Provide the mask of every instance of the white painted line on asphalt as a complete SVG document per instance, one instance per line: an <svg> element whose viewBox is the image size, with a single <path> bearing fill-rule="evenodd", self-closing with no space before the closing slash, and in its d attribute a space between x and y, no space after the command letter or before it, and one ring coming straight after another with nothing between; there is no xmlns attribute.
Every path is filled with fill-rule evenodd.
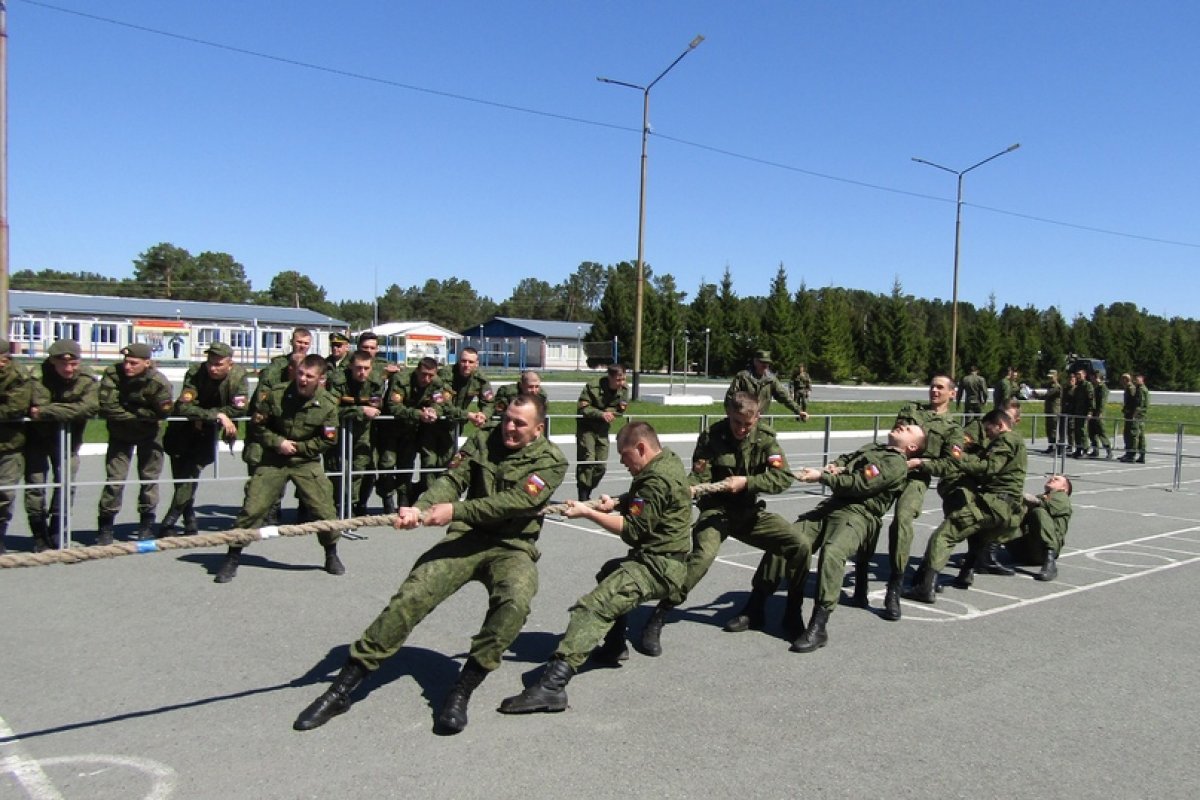
<svg viewBox="0 0 1200 800"><path fill-rule="evenodd" d="M0 773L11 773L32 800L62 800L62 796L53 785L38 760L30 758L26 755L20 741L2 717L0 717L0 739L4 740L4 745L10 752L0 762Z"/></svg>

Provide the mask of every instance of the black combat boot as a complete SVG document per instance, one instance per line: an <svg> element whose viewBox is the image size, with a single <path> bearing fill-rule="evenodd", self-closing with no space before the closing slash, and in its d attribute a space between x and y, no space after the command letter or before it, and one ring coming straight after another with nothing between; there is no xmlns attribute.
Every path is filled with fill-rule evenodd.
<svg viewBox="0 0 1200 800"><path fill-rule="evenodd" d="M349 696L362 682L368 673L367 668L352 659L347 661L330 687L320 696L301 712L293 724L293 730L305 731L314 729L324 724L334 717L347 711L351 704Z"/></svg>
<svg viewBox="0 0 1200 800"><path fill-rule="evenodd" d="M525 689L521 694L504 699L498 709L500 713L513 714L544 712L560 712L566 710L568 703L565 687L574 675L574 669L560 658L553 658L547 665L537 683Z"/></svg>
<svg viewBox="0 0 1200 800"><path fill-rule="evenodd" d="M214 579L215 583L227 583L233 580L237 572L240 560L240 555L243 548L230 546L226 556L219 568Z"/></svg>
<svg viewBox="0 0 1200 800"><path fill-rule="evenodd" d="M47 522L44 517L28 517L29 524L33 541L33 552L40 553L52 548L48 530Z"/></svg>
<svg viewBox="0 0 1200 800"><path fill-rule="evenodd" d="M629 659L629 650L626 643L627 625L626 614L617 617L600 646L593 650L591 657L594 664L598 666L616 668Z"/></svg>
<svg viewBox="0 0 1200 800"><path fill-rule="evenodd" d="M5 523L0 529L0 555L6 554L7 552L5 541L7 530L7 526Z"/></svg>
<svg viewBox="0 0 1200 800"><path fill-rule="evenodd" d="M324 546L325 554L324 570L329 574L337 576L345 574L345 568L338 556L336 543L332 543Z"/></svg>
<svg viewBox="0 0 1200 800"><path fill-rule="evenodd" d="M828 639L826 625L830 611L823 606L817 605L806 629L792 644L790 648L791 652L809 653L826 646Z"/></svg>
<svg viewBox="0 0 1200 800"><path fill-rule="evenodd" d="M1047 548L1042 568L1040 572L1033 577L1037 580L1046 582L1054 580L1057 576L1056 554L1053 549Z"/></svg>
<svg viewBox="0 0 1200 800"><path fill-rule="evenodd" d="M1106 460L1113 460L1113 448L1110 446L1106 446Z"/></svg>
<svg viewBox="0 0 1200 800"><path fill-rule="evenodd" d="M1099 459L1099 454L1098 447L1093 445L1087 453L1087 458L1092 459Z"/></svg>
<svg viewBox="0 0 1200 800"><path fill-rule="evenodd" d="M662 655L661 634L667 614L676 606L661 600L649 619L644 626L640 643L640 651L646 655L656 657Z"/></svg>
<svg viewBox="0 0 1200 800"><path fill-rule="evenodd" d="M1126 451L1124 455L1116 460L1122 463L1133 463L1135 459L1135 455L1130 451Z"/></svg>
<svg viewBox="0 0 1200 800"><path fill-rule="evenodd" d="M155 521L153 512L141 512L139 520L139 526L135 533L137 541L147 541L155 538L154 529Z"/></svg>
<svg viewBox="0 0 1200 800"><path fill-rule="evenodd" d="M489 673L471 657L464 664L456 682L447 697L435 721L434 731L441 735L453 735L462 732L468 724L467 707L473 691L479 686Z"/></svg>
<svg viewBox="0 0 1200 800"><path fill-rule="evenodd" d="M360 504L356 504L352 507L351 516L354 517L362 517L367 516L368 511L366 505Z"/></svg>
<svg viewBox="0 0 1200 800"><path fill-rule="evenodd" d="M1140 451L1134 463L1141 464L1146 464L1146 456L1144 451Z"/></svg>
<svg viewBox="0 0 1200 800"><path fill-rule="evenodd" d="M105 546L112 545L114 540L114 516L102 515L98 521L98 534L96 544L100 546Z"/></svg>
<svg viewBox="0 0 1200 800"><path fill-rule="evenodd" d="M802 634L806 627L803 616L803 582L798 586L789 585L782 624L785 637L789 640L794 640Z"/></svg>
<svg viewBox="0 0 1200 800"><path fill-rule="evenodd" d="M857 607L862 608L869 608L869 600L868 596L869 584L869 561L864 557L860 556L855 563L855 584L852 599L852 604Z"/></svg>
<svg viewBox="0 0 1200 800"><path fill-rule="evenodd" d="M984 550L973 535L968 540L968 549L961 562L959 574L952 580L952 585L956 588L964 590L970 589L973 584L976 569L979 563L981 554Z"/></svg>
<svg viewBox="0 0 1200 800"><path fill-rule="evenodd" d="M744 607L733 617L724 624L723 630L727 632L743 632L747 630L763 630L765 626L765 607L770 595L768 591L755 587L750 594Z"/></svg>
<svg viewBox="0 0 1200 800"><path fill-rule="evenodd" d="M935 586L937 579L937 573L932 570L927 562L923 560L920 565L914 578L913 583L909 590L903 593L904 598L928 604L936 604L936 598Z"/></svg>
<svg viewBox="0 0 1200 800"><path fill-rule="evenodd" d="M157 534L159 538L175 535L175 527L179 518L179 514L172 506L164 516L159 526Z"/></svg>
<svg viewBox="0 0 1200 800"><path fill-rule="evenodd" d="M1015 575L1015 570L998 560L999 544L992 541L981 549L977 560L976 571L988 574L1010 576Z"/></svg>
<svg viewBox="0 0 1200 800"><path fill-rule="evenodd" d="M194 500L190 500L187 504L183 511L184 535L196 535L198 532L198 523L196 514L194 508Z"/></svg>
<svg viewBox="0 0 1200 800"><path fill-rule="evenodd" d="M903 575L895 576L889 578L884 599L883 610L881 614L882 618L889 621L897 621L901 619L902 614L900 600L900 594L903 581Z"/></svg>

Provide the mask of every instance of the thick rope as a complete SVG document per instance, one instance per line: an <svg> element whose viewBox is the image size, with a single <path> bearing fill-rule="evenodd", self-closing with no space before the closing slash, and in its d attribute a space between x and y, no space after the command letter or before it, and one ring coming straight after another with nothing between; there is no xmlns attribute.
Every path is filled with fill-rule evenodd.
<svg viewBox="0 0 1200 800"><path fill-rule="evenodd" d="M341 520L320 520L294 525L271 526L253 529L233 529L221 532L166 537L144 541L126 542L46 551L39 553L11 553L0 555L0 568L30 567L57 564L70 564L121 556L206 547L231 546L244 546L253 542L280 536L300 536L324 532L343 532L365 527L391 527L396 518L395 514L363 516Z"/></svg>
<svg viewBox="0 0 1200 800"><path fill-rule="evenodd" d="M691 487L693 499L709 494L728 492L730 487L726 479L719 482L697 484ZM551 515L564 516L572 503L566 502L550 503L541 509L539 513L544 516ZM589 508L597 508L600 504L600 500L591 500L574 503Z"/></svg>

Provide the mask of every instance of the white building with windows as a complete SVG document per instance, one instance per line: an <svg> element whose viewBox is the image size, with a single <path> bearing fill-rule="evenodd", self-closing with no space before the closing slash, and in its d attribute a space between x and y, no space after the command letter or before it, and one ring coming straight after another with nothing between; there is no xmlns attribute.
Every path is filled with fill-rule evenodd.
<svg viewBox="0 0 1200 800"><path fill-rule="evenodd" d="M329 333L346 329L348 323L307 309L245 304L116 297L15 290L9 292L10 321L9 336L15 354L40 358L52 342L63 337L79 342L84 358L104 360L118 357L121 349L134 341L150 344L156 360L185 362L204 359L204 352L213 341L227 342L235 351L235 360L249 365L260 364L290 349L290 334L295 327L309 328L313 336L312 353L329 354Z"/></svg>

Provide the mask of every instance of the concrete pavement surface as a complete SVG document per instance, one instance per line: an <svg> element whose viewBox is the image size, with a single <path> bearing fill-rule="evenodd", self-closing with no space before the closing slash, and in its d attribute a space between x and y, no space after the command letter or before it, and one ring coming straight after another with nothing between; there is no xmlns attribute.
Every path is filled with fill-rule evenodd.
<svg viewBox="0 0 1200 800"><path fill-rule="evenodd" d="M569 604L593 586L595 569L624 550L618 541L586 523L552 519L542 535L541 588L528 623L503 664L474 694L467 731L455 737L435 737L431 724L482 619L487 597L478 585L469 586L425 619L395 659L366 681L349 712L314 732L295 733L291 721L326 685L346 657L346 648L386 602L418 556L440 538L441 531L372 529L339 547L348 575L325 575L315 537L276 539L251 545L232 584L211 582L222 552L197 548L72 565L0 570L0 606L4 611L4 677L0 685L0 798L289 798L368 797L514 798L587 796L593 798L1193 797L1200 774L1200 641L1194 626L1200 615L1200 474L1185 472L1181 491L1169 491L1174 464L1154 455L1148 465L1068 459L1076 510L1057 581L1039 584L1023 566L1015 577L979 576L970 592L947 588L934 607L904 602L904 619L890 624L879 617L887 536L874 559L870 611L843 604L829 619L829 646L812 654L791 654L778 626L784 597L773 599L767 632L724 633L719 626L742 604L759 552L731 539L706 578L664 630L662 657L633 656L620 670L585 669L568 686L571 708L560 714L507 717L494 712L499 702L535 677L565 626ZM227 528L242 498L239 480L203 484L198 501L204 530ZM800 486L768 501L770 509L792 519L821 498ZM792 468L823 463L819 440L796 438L784 441ZM91 543L98 487L83 487L75 504L82 543ZM916 557L941 515L932 491L917 527ZM1027 491L1039 488L1052 460L1031 453ZM616 494L629 484L614 456L603 490ZM135 520L130 486L117 535L129 535ZM221 473L233 480L245 472L226 454ZM650 609L644 606L630 625L635 640ZM668 444L687 459L693 445L685 438ZM97 480L98 459L85 459L84 477ZM863 442L849 437L836 441L847 452ZM574 495L570 476L558 496Z"/></svg>

